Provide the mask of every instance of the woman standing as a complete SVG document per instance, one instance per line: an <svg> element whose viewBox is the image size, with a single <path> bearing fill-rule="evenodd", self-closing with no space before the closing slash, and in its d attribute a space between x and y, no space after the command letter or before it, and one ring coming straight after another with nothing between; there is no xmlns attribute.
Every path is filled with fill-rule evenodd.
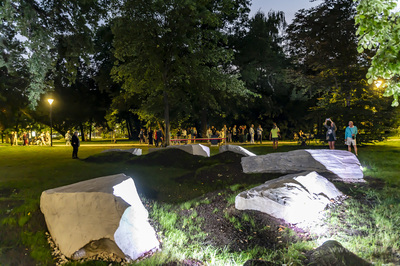
<svg viewBox="0 0 400 266"><path fill-rule="evenodd" d="M323 125L327 128L326 137L327 140L329 144L329 148L332 150L334 150L335 149L336 133L337 128L336 127L335 123L329 118L327 118L324 123Z"/></svg>
<svg viewBox="0 0 400 266"><path fill-rule="evenodd" d="M273 127L270 132L269 139L273 141L273 148L275 151L278 147L278 140L280 136L279 131L280 133L280 129L278 128L276 123L273 123Z"/></svg>

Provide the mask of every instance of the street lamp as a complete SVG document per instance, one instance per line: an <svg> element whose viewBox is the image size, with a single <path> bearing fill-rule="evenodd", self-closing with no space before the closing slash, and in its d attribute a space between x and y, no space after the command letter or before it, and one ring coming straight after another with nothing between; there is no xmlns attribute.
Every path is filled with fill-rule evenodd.
<svg viewBox="0 0 400 266"><path fill-rule="evenodd" d="M53 146L52 139L52 104L54 100L55 99L48 98L50 99L47 99L50 105L50 124L51 130L50 134L51 146Z"/></svg>

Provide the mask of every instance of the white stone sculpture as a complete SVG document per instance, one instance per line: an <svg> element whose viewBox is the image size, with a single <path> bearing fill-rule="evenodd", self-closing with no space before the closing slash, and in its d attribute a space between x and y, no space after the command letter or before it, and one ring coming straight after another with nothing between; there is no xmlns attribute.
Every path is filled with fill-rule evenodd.
<svg viewBox="0 0 400 266"><path fill-rule="evenodd" d="M356 156L350 152L339 150L324 150L298 150L287 152L277 153L273 153L265 155L248 157L242 157L241 162L244 173L281 173L285 174L290 173L296 173L304 171L331 172L339 179L343 181L354 182L363 182L363 174L360 162Z"/></svg>
<svg viewBox="0 0 400 266"><path fill-rule="evenodd" d="M41 193L40 207L45 218L48 229L54 241L64 255L69 258L78 259L105 252L112 253L124 259L134 260L153 250L157 250L159 246L155 231L148 222L148 213L138 196L134 182L131 178L122 174L118 174L89 180L62 187L47 190Z"/></svg>
<svg viewBox="0 0 400 266"><path fill-rule="evenodd" d="M240 146L236 145L223 145L219 147L219 152L221 153L226 151L230 151L236 153L246 156L255 156L257 155Z"/></svg>
<svg viewBox="0 0 400 266"><path fill-rule="evenodd" d="M261 185L246 191L242 192L235 197L235 207L240 210L255 210L263 212L280 219L284 219L286 222L294 224L304 222L308 222L317 220L320 214L329 203L343 195L332 183L322 176L315 172L306 172L299 174L292 174L268 181Z"/></svg>

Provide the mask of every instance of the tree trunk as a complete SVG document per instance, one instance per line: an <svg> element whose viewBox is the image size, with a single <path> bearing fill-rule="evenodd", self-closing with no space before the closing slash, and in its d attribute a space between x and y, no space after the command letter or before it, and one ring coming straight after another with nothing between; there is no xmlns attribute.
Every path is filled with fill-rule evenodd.
<svg viewBox="0 0 400 266"><path fill-rule="evenodd" d="M82 142L86 141L85 140L84 131L83 125L81 124L80 124L81 136Z"/></svg>
<svg viewBox="0 0 400 266"><path fill-rule="evenodd" d="M128 134L128 139L131 140L131 136L132 134L130 129L130 125L129 118L127 118L126 121L126 127Z"/></svg>
<svg viewBox="0 0 400 266"><path fill-rule="evenodd" d="M168 94L164 88L163 97L164 95L164 112L165 134L164 139L165 137L165 145L168 146L170 145L170 129L169 112L169 105Z"/></svg>
<svg viewBox="0 0 400 266"><path fill-rule="evenodd" d="M89 135L89 141L93 140L91 139L92 137L92 121L91 123L92 119L90 122Z"/></svg>
<svg viewBox="0 0 400 266"><path fill-rule="evenodd" d="M201 110L201 135L203 139L206 135L207 129L207 111L205 108Z"/></svg>
<svg viewBox="0 0 400 266"><path fill-rule="evenodd" d="M134 130L132 121L131 116L130 114L127 119L128 125L127 123L127 127L129 124L129 129L128 133L129 135L129 139L133 140L134 138Z"/></svg>

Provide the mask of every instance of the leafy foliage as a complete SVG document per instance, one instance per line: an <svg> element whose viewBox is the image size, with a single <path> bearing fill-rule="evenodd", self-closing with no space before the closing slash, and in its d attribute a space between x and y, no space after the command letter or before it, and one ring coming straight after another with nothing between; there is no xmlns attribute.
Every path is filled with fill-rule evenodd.
<svg viewBox="0 0 400 266"><path fill-rule="evenodd" d="M358 51L361 53L367 49L375 53L372 59L371 66L368 70L367 78L370 85L375 81L382 82L380 79L386 80L383 85L386 89L384 95L387 96L393 96L393 106L399 106L398 99L400 92L400 67L399 69L400 61L399 57L400 51L400 39L398 34L400 27L400 14L397 0L359 0L357 8L357 14L355 18L355 22L358 26L357 33L359 40Z"/></svg>
<svg viewBox="0 0 400 266"><path fill-rule="evenodd" d="M76 69L81 59L87 58L88 52L91 51L91 39L94 31L97 27L99 20L106 14L107 0L69 1L49 1L45 0L35 1L31 0L27 1L23 0L5 0L0 2L0 19L2 22L2 28L8 27L14 32L14 36L23 39L22 45L26 49L18 55L25 56L28 60L27 65L30 76L30 80L28 92L28 97L33 108L37 105L41 95L52 87L52 81L46 78L50 70L54 70L54 62L59 54L55 50L57 42L62 38L62 44L66 46L66 51L63 63L65 64L70 74L70 81L73 82L77 74ZM4 42L0 42L0 48L4 49L8 53L12 53L13 48ZM14 67L4 57L0 59L0 67L5 66L9 68Z"/></svg>

